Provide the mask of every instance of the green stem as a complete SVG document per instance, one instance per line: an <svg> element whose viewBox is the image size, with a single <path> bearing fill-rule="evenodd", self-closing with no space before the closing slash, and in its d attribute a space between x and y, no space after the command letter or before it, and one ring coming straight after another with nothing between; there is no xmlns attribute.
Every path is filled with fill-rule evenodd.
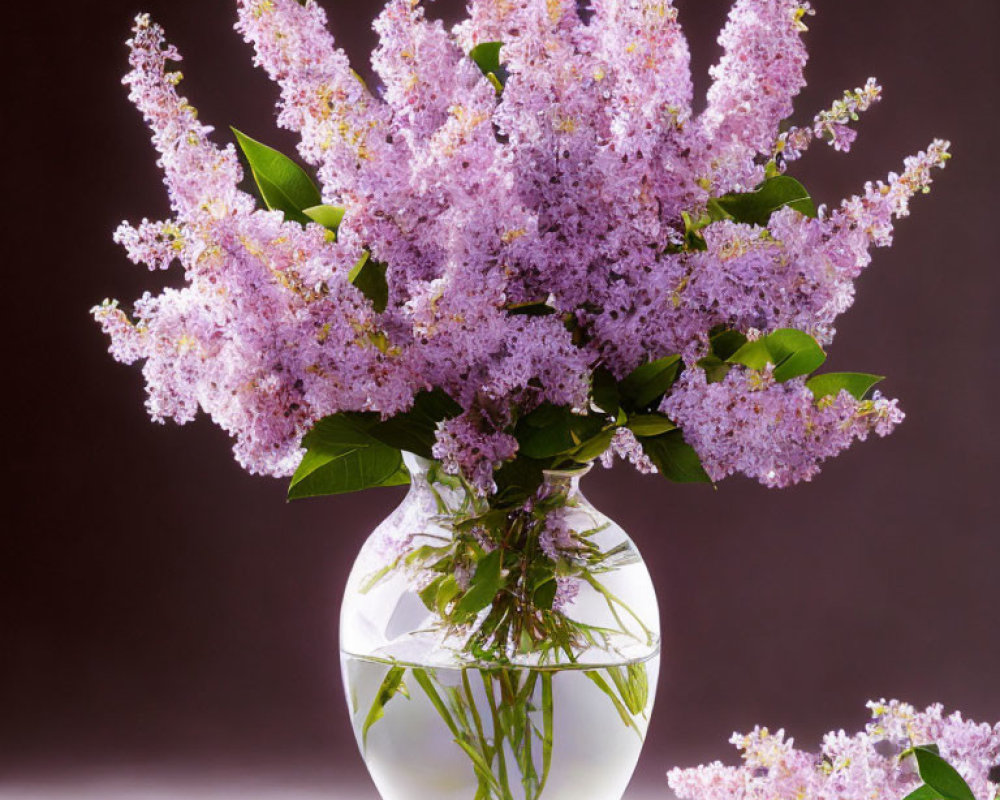
<svg viewBox="0 0 1000 800"><path fill-rule="evenodd" d="M582 572L582 578L604 597L612 614L624 633L631 633L621 620L614 606L618 604L639 626L646 637L647 643L653 643L653 633L643 622L639 616L626 604L611 592L588 572Z"/></svg>
<svg viewBox="0 0 1000 800"><path fill-rule="evenodd" d="M543 742L543 766L542 775L539 785L537 797L541 797L548 780L552 763L552 755L554 740L554 711L553 688L553 674L549 672L544 672L541 677L542 684Z"/></svg>
<svg viewBox="0 0 1000 800"><path fill-rule="evenodd" d="M481 674L493 722L494 744L498 762L499 781L503 791L502 800L513 800L510 790L504 751L504 734L493 690L492 676L486 670L482 670Z"/></svg>
<svg viewBox="0 0 1000 800"><path fill-rule="evenodd" d="M482 753L492 768L493 758L485 734L480 713L479 713L468 676L468 669L461 670L463 686L467 699ZM483 776L479 776L480 786L480 794L488 783Z"/></svg>

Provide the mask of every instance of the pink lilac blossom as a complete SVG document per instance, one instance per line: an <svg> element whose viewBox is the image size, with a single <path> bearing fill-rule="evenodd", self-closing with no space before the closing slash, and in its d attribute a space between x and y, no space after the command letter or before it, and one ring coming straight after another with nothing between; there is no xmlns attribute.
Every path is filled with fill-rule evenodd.
<svg viewBox="0 0 1000 800"><path fill-rule="evenodd" d="M567 509L558 507L547 515L545 521L545 526L539 537L539 544L542 550L551 561L558 561L564 559L578 549L578 544L575 533L569 523Z"/></svg>
<svg viewBox="0 0 1000 800"><path fill-rule="evenodd" d="M734 734L731 741L743 754L743 766L726 766L718 762L691 769L675 769L668 774L668 784L680 800L869 800L901 800L922 784L912 758L899 758L913 746L937 744L942 757L958 770L978 799L993 800L1000 791L1000 785L990 781L990 772L1000 761L1000 723L994 726L972 722L955 713L946 716L941 705L934 705L922 712L905 703L884 700L867 704L873 716L864 731L850 736L842 730L826 734L819 754L798 750L782 730L772 732L759 726L747 735Z"/></svg>
<svg viewBox="0 0 1000 800"><path fill-rule="evenodd" d="M332 245L320 229L283 222L281 214L254 210L254 200L237 188L242 174L232 146L220 150L208 140L210 129L198 122L193 108L176 92L180 75L167 67L181 56L164 42L162 31L145 16L138 17L131 46L133 70L125 80L153 133L176 219L170 223L123 226L117 235L133 258L161 268L170 256L180 261L188 281L185 288L144 295L135 305L134 322L113 302L97 308L95 314L112 338L112 353L125 362L144 360L149 412L155 420L191 421L201 408L234 437L236 457L249 471L280 475L292 473L300 458L299 441L316 419L344 408L405 409L413 394L400 362L376 346L374 312L345 276L362 251L348 236Z"/></svg>
<svg viewBox="0 0 1000 800"><path fill-rule="evenodd" d="M569 512L567 508L556 508L546 515L544 527L539 536L539 545L546 557L554 562L572 559L580 547L576 532L570 527ZM581 579L573 576L560 576L556 578L557 587L552 607L556 612L564 612L576 599L580 591Z"/></svg>
<svg viewBox="0 0 1000 800"><path fill-rule="evenodd" d="M776 150L786 163L798 159L809 146L814 138L823 139L836 150L848 153L858 134L853 128L849 127L850 123L858 120L860 113L867 111L876 103L881 100L882 88L875 78L869 78L864 87L845 92L843 98L835 101L829 109L822 111L814 118L812 126L807 128L793 127L779 136Z"/></svg>
<svg viewBox="0 0 1000 800"><path fill-rule="evenodd" d="M722 60L710 70L714 82L708 93L708 107L699 120L701 131L697 143L710 179L720 194L738 188L750 191L763 177L763 168L754 161L756 155L771 153L781 123L793 112L792 101L805 85L804 70L807 60L807 53L800 34L804 29L803 18L812 12L810 4L801 0L737 0L719 40L724 50Z"/></svg>
<svg viewBox="0 0 1000 800"><path fill-rule="evenodd" d="M579 595L581 587L581 579L570 576L556 578L557 588L552 607L555 612L565 613L570 606L574 603Z"/></svg>
<svg viewBox="0 0 1000 800"><path fill-rule="evenodd" d="M765 391L771 407L796 403L803 416L780 416L753 429L767 441L728 447L710 441L708 417L694 408L701 397L741 388L701 386L694 365L715 325L762 332L794 326L829 344L873 248L890 244L894 225L948 157L945 141L906 161L902 170L812 220L786 207L764 227L720 220L702 230L707 250L684 248L684 213L699 218L714 195L753 188L765 176L764 161L779 152L787 163L819 136L845 151L854 139L846 125L879 98L877 83L847 94L806 128L779 133L804 82L803 20L812 10L803 0L738 0L728 18L705 112L695 113L687 42L672 0L595 0L589 21L580 17L572 0L470 0L468 19L451 31L427 16L419 0L391 0L374 23L380 42L371 60L380 86L369 88L336 45L316 0L239 0L237 30L254 47L255 60L279 86L278 123L300 135L299 156L315 168L324 200L347 208L336 243L318 226L287 223L238 189L242 173L232 145L220 146L177 89L179 55L147 16L138 17L131 49L130 95L151 128L174 218L122 226L116 235L131 260L159 270L180 263L187 285L140 298L131 316L113 302L94 310L121 362L143 361L151 415L184 423L203 411L234 437L237 458L249 471L283 476L297 467L302 436L321 417L340 411L375 411L387 417L409 408L416 393L437 386L459 401L466 414L442 427L435 453L482 491L491 491L491 469L517 452L509 423L541 402L586 409L591 373L601 364L620 378L648 360L681 352L690 368L667 404L692 423L689 438L712 463L711 475L747 471L775 485L809 477L821 461L864 434L870 415L842 429L852 411L845 403L808 410L799 384ZM365 249L387 266L389 305L380 313L346 278ZM497 40L508 83L500 93L468 56L472 46ZM559 314L535 317L509 313L510 305L546 301ZM626 433L614 448L642 470L650 467ZM887 421L899 421L895 408L879 400ZM819 425L804 433L801 418Z"/></svg>
<svg viewBox="0 0 1000 800"><path fill-rule="evenodd" d="M615 432L610 448L602 456L602 464L606 467L612 466L615 456L628 461L639 472L643 474L653 474L657 472L656 467L645 453L640 442L633 432L625 428L621 428Z"/></svg>
<svg viewBox="0 0 1000 800"><path fill-rule="evenodd" d="M442 423L433 451L434 458L440 460L446 472L464 475L478 493L485 495L496 490L493 475L495 469L517 452L517 440L511 435L495 430L495 426L482 414L474 412L466 413Z"/></svg>
<svg viewBox="0 0 1000 800"><path fill-rule="evenodd" d="M684 373L675 392L664 401L662 410L680 426L688 443L697 451L709 476L717 481L738 471L770 487L784 487L800 481L807 481L817 474L821 463L845 449L856 439L864 441L872 432L884 437L904 418L896 403L875 394L871 400L858 401L845 391L817 402L802 377L781 384L774 380L769 370L760 372L735 366L721 382L708 383L703 370L691 369Z"/></svg>

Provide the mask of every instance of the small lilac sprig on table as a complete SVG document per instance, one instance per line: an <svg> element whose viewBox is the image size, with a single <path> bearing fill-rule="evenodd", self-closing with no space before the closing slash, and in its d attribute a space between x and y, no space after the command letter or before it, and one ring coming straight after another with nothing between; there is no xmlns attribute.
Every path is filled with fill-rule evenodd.
<svg viewBox="0 0 1000 800"><path fill-rule="evenodd" d="M819 754L798 750L782 730L773 733L760 726L748 735L734 734L730 742L742 751L743 766L733 767L715 763L691 769L675 769L668 774L668 783L680 800L732 800L736 798L779 800L994 800L1000 796L1000 723L992 726L966 720L958 712L945 716L942 705L934 705L921 712L905 702L884 701L868 703L873 717L863 732L851 736L842 731L827 733Z"/></svg>

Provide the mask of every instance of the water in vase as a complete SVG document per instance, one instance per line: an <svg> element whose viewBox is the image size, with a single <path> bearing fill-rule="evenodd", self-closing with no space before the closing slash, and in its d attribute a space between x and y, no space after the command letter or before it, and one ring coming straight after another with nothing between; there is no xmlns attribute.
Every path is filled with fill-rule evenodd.
<svg viewBox="0 0 1000 800"><path fill-rule="evenodd" d="M623 795L639 757L652 706L659 657L617 665L549 669L517 668L430 668L342 655L342 665L355 734L371 775L384 800L617 800Z"/></svg>

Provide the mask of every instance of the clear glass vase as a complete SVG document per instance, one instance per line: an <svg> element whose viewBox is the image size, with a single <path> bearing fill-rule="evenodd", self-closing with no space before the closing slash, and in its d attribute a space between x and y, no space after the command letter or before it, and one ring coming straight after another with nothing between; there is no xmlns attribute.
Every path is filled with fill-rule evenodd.
<svg viewBox="0 0 1000 800"><path fill-rule="evenodd" d="M583 498L578 484L585 471L546 473L540 489L524 506L498 513L458 479L445 475L437 464L407 454L412 487L399 507L376 529L363 546L349 579L341 619L341 662L350 713L361 753L383 800L620 800L635 769L648 725L659 669L659 621L655 592L646 566L628 535Z"/></svg>

